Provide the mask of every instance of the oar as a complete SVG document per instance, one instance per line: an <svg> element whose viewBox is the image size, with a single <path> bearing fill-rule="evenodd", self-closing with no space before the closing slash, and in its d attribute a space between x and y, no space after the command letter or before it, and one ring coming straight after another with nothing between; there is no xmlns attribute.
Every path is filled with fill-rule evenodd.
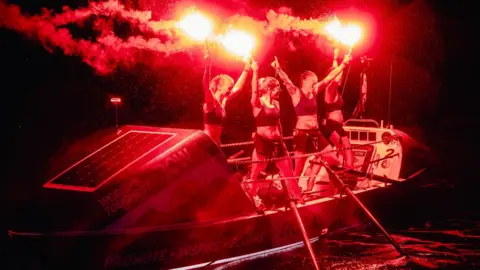
<svg viewBox="0 0 480 270"><path fill-rule="evenodd" d="M310 242L309 239L307 232L303 224L303 221L299 213L294 199L290 193L289 190L290 190L288 184L285 180L281 180L281 183L283 188L286 193L289 203L290 208L291 208L303 237L303 241L308 251L311 258L311 260L316 270L320 269L317 262L316 257Z"/></svg>
<svg viewBox="0 0 480 270"><path fill-rule="evenodd" d="M426 169L424 168L414 173L408 177L404 179L403 178L399 179L392 179L385 176L382 177L382 176L371 173L367 173L355 170L346 170L345 173L363 177L372 177L372 179L382 182L391 183L397 184L413 178L415 177L421 173Z"/></svg>
<svg viewBox="0 0 480 270"><path fill-rule="evenodd" d="M322 159L318 159L322 164L327 171L333 183L342 189L340 190L344 190L346 194L350 196L357 205L361 208L374 224L378 227L388 240L395 248L401 255L405 256L409 259L409 257L397 243L393 239L390 235L377 220L358 198L350 189L335 173Z"/></svg>
<svg viewBox="0 0 480 270"><path fill-rule="evenodd" d="M371 161L367 163L360 164L355 166L351 169L350 168L346 169L341 169L336 172L339 173L350 173L359 176L366 177L372 175L370 174L359 171L353 169L362 167L366 164L370 164L378 162L383 160L392 158L398 156L398 153L393 155L384 157L374 160ZM380 176L372 174L374 179L385 182L392 183L398 183L404 181L400 179L398 180L383 177L379 180ZM315 159L308 161L311 163L319 165L323 165L323 160L319 161ZM413 177L421 173L425 169L423 169L406 179L414 178Z"/></svg>
<svg viewBox="0 0 480 270"><path fill-rule="evenodd" d="M230 160L236 158L244 153L244 150L241 150L236 153L227 158L227 160Z"/></svg>

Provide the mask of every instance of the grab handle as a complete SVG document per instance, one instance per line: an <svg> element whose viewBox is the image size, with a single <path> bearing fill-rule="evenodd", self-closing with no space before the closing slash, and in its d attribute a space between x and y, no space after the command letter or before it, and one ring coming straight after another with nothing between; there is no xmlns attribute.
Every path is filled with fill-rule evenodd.
<svg viewBox="0 0 480 270"><path fill-rule="evenodd" d="M371 126L367 124L372 124L376 126L372 126L378 128L380 127L380 126L378 122L372 119L350 119L346 121L344 125L347 126L363 126L367 127ZM357 124L352 124L352 123L356 123Z"/></svg>

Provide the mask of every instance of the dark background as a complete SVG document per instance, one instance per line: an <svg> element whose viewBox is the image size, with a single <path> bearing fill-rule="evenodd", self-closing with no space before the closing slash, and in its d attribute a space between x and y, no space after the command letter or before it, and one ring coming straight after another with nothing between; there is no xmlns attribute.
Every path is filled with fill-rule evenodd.
<svg viewBox="0 0 480 270"><path fill-rule="evenodd" d="M110 75L100 76L78 57L65 56L61 50L46 51L40 42L28 38L20 33L0 28L2 76L2 107L7 136L4 140L6 152L6 176L2 177L5 203L8 207L7 220L46 180L45 175L54 154L79 139L98 130L114 127L114 109L108 102L110 94L121 95L125 101L120 110L120 124L138 124L158 126L172 125L193 128L202 128L202 98L201 82L203 70L201 50L171 56L158 65L151 66L140 64L130 68L119 68ZM454 179L474 193L477 180L470 166L477 164L475 144L476 105L474 71L477 49L472 41L476 32L472 31L474 10L466 1L300 1L226 1L207 1L219 7L227 14L241 13L261 18L265 8L291 7L294 15L308 18L328 10L346 10L352 7L373 13L377 26L376 39L369 49L363 52L374 59L370 68L367 117L388 122L388 99L390 71L392 65L392 84L391 123L410 134L430 148L439 161L433 169L437 174ZM326 70L331 56L316 47L312 37L297 37L287 34L279 34L274 41L275 47L264 47L258 54L262 75L274 75L269 65L275 54L280 58L282 64L295 82L303 69L311 69L321 76ZM249 80L245 91L229 105L229 119L226 127L225 142L246 140L253 129L249 100ZM7 1L20 6L22 10L31 14L39 13L41 6L60 11L63 4L74 8L87 5L87 1L68 1L39 0L33 1ZM348 118L358 98L358 83L361 66L358 61L353 63L345 91L346 106L345 113ZM157 19L170 12L175 1L129 1L132 7L152 9ZM290 135L293 125L293 109L288 97L284 92L281 97L283 106L282 119L286 135ZM241 63L230 60L215 65L213 73L225 72L234 77L238 76L242 68ZM128 35L128 28L117 27L119 34ZM290 52L287 45L290 40L298 51Z"/></svg>

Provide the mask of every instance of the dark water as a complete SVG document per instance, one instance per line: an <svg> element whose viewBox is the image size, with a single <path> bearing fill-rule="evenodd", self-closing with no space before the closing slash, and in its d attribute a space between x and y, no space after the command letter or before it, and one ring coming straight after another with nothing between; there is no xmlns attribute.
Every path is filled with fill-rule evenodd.
<svg viewBox="0 0 480 270"><path fill-rule="evenodd" d="M470 217L464 215L463 219L447 219L439 221L427 222L424 227L406 229L392 232L393 239L401 245L410 257L410 261L399 255L392 245L388 243L383 235L378 233L368 232L366 228L353 229L338 235L332 235L313 244L320 267L324 269L413 269L452 268L463 269L480 267L480 218L474 220ZM252 268L283 269L313 269L303 246L292 250L250 260L232 262L212 269L248 269Z"/></svg>
<svg viewBox="0 0 480 270"><path fill-rule="evenodd" d="M390 213L377 215L380 222L392 236L394 240L402 246L405 252L409 255L410 259L400 256L396 250L372 223L367 222L361 227L352 228L341 231L333 232L327 236L316 241L313 245L319 265L321 269L432 269L436 268L449 269L475 269L480 268L480 218L477 205L471 201L472 190L465 189L460 185L444 180L429 181L428 185L420 183L417 190L411 190L415 196L405 194L407 202L400 202L402 206L390 209ZM303 245L294 249L234 262L218 266L206 267L210 269L314 269Z"/></svg>

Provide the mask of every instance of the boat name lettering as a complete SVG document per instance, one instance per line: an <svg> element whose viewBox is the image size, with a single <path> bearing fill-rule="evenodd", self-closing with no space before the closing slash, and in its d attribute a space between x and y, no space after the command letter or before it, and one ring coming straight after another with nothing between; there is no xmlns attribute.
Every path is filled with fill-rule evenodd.
<svg viewBox="0 0 480 270"><path fill-rule="evenodd" d="M377 153L375 156L376 157L372 160L377 160L377 161L373 163L373 167L376 168L378 167L379 163L379 161L378 161L380 158L380 154Z"/></svg>
<svg viewBox="0 0 480 270"><path fill-rule="evenodd" d="M394 155L398 155L399 154L395 154L395 150L391 148L390 148L386 150L387 153L388 154L383 157L386 158L390 158L396 156Z"/></svg>
<svg viewBox="0 0 480 270"><path fill-rule="evenodd" d="M167 249L163 249L155 251L149 251L142 253L138 253L122 255L117 255L107 256L104 262L104 268L119 268L128 267L136 265L153 264L159 261L163 261L167 256L168 252Z"/></svg>
<svg viewBox="0 0 480 270"><path fill-rule="evenodd" d="M162 175L164 179L175 178L177 175L185 172L184 170L189 167L192 160L190 153L187 148L183 148L169 156L165 157L162 162L159 163L157 169L155 169L155 174Z"/></svg>
<svg viewBox="0 0 480 270"><path fill-rule="evenodd" d="M280 236L282 238L294 235L298 233L298 230L296 226L292 222L286 221L288 222L283 223Z"/></svg>
<svg viewBox="0 0 480 270"><path fill-rule="evenodd" d="M227 249L240 248L255 244L261 243L265 239L265 234L258 234L256 235L251 235L237 236L232 238L227 241L217 241L206 243L197 244L188 246L184 246L179 248L176 256L177 260L183 257L196 256L201 254L205 254Z"/></svg>
<svg viewBox="0 0 480 270"><path fill-rule="evenodd" d="M100 199L98 201L103 208L107 213L110 216L114 214L121 209L129 209L137 201L143 197L147 193L149 188L147 183L134 183L137 181L129 181L128 183L123 185L111 192L106 195Z"/></svg>
<svg viewBox="0 0 480 270"><path fill-rule="evenodd" d="M129 181L125 181L126 183L121 185L98 200L98 202L109 216L113 215L120 210L127 210L136 205L139 201L148 197L148 194L155 191L154 183L150 181L138 181L141 179L130 179ZM190 166L190 156L187 148L182 148L182 149L166 157L158 164L158 168L153 170L156 175L161 175L163 179L173 178L184 171L186 167ZM163 181L156 181L157 183L161 183Z"/></svg>
<svg viewBox="0 0 480 270"><path fill-rule="evenodd" d="M152 264L159 263L167 259L181 259L186 257L199 256L206 254L213 253L226 250L226 249L241 248L248 246L255 245L263 242L265 238L265 233L260 234L237 236L228 239L183 246L167 249L162 249L154 251L148 251L141 253L118 254L114 254L106 257L104 261L104 268L109 269L129 267L140 265Z"/></svg>
<svg viewBox="0 0 480 270"><path fill-rule="evenodd" d="M355 157L356 156L365 157L367 152L363 150L355 150L357 151L353 151Z"/></svg>

